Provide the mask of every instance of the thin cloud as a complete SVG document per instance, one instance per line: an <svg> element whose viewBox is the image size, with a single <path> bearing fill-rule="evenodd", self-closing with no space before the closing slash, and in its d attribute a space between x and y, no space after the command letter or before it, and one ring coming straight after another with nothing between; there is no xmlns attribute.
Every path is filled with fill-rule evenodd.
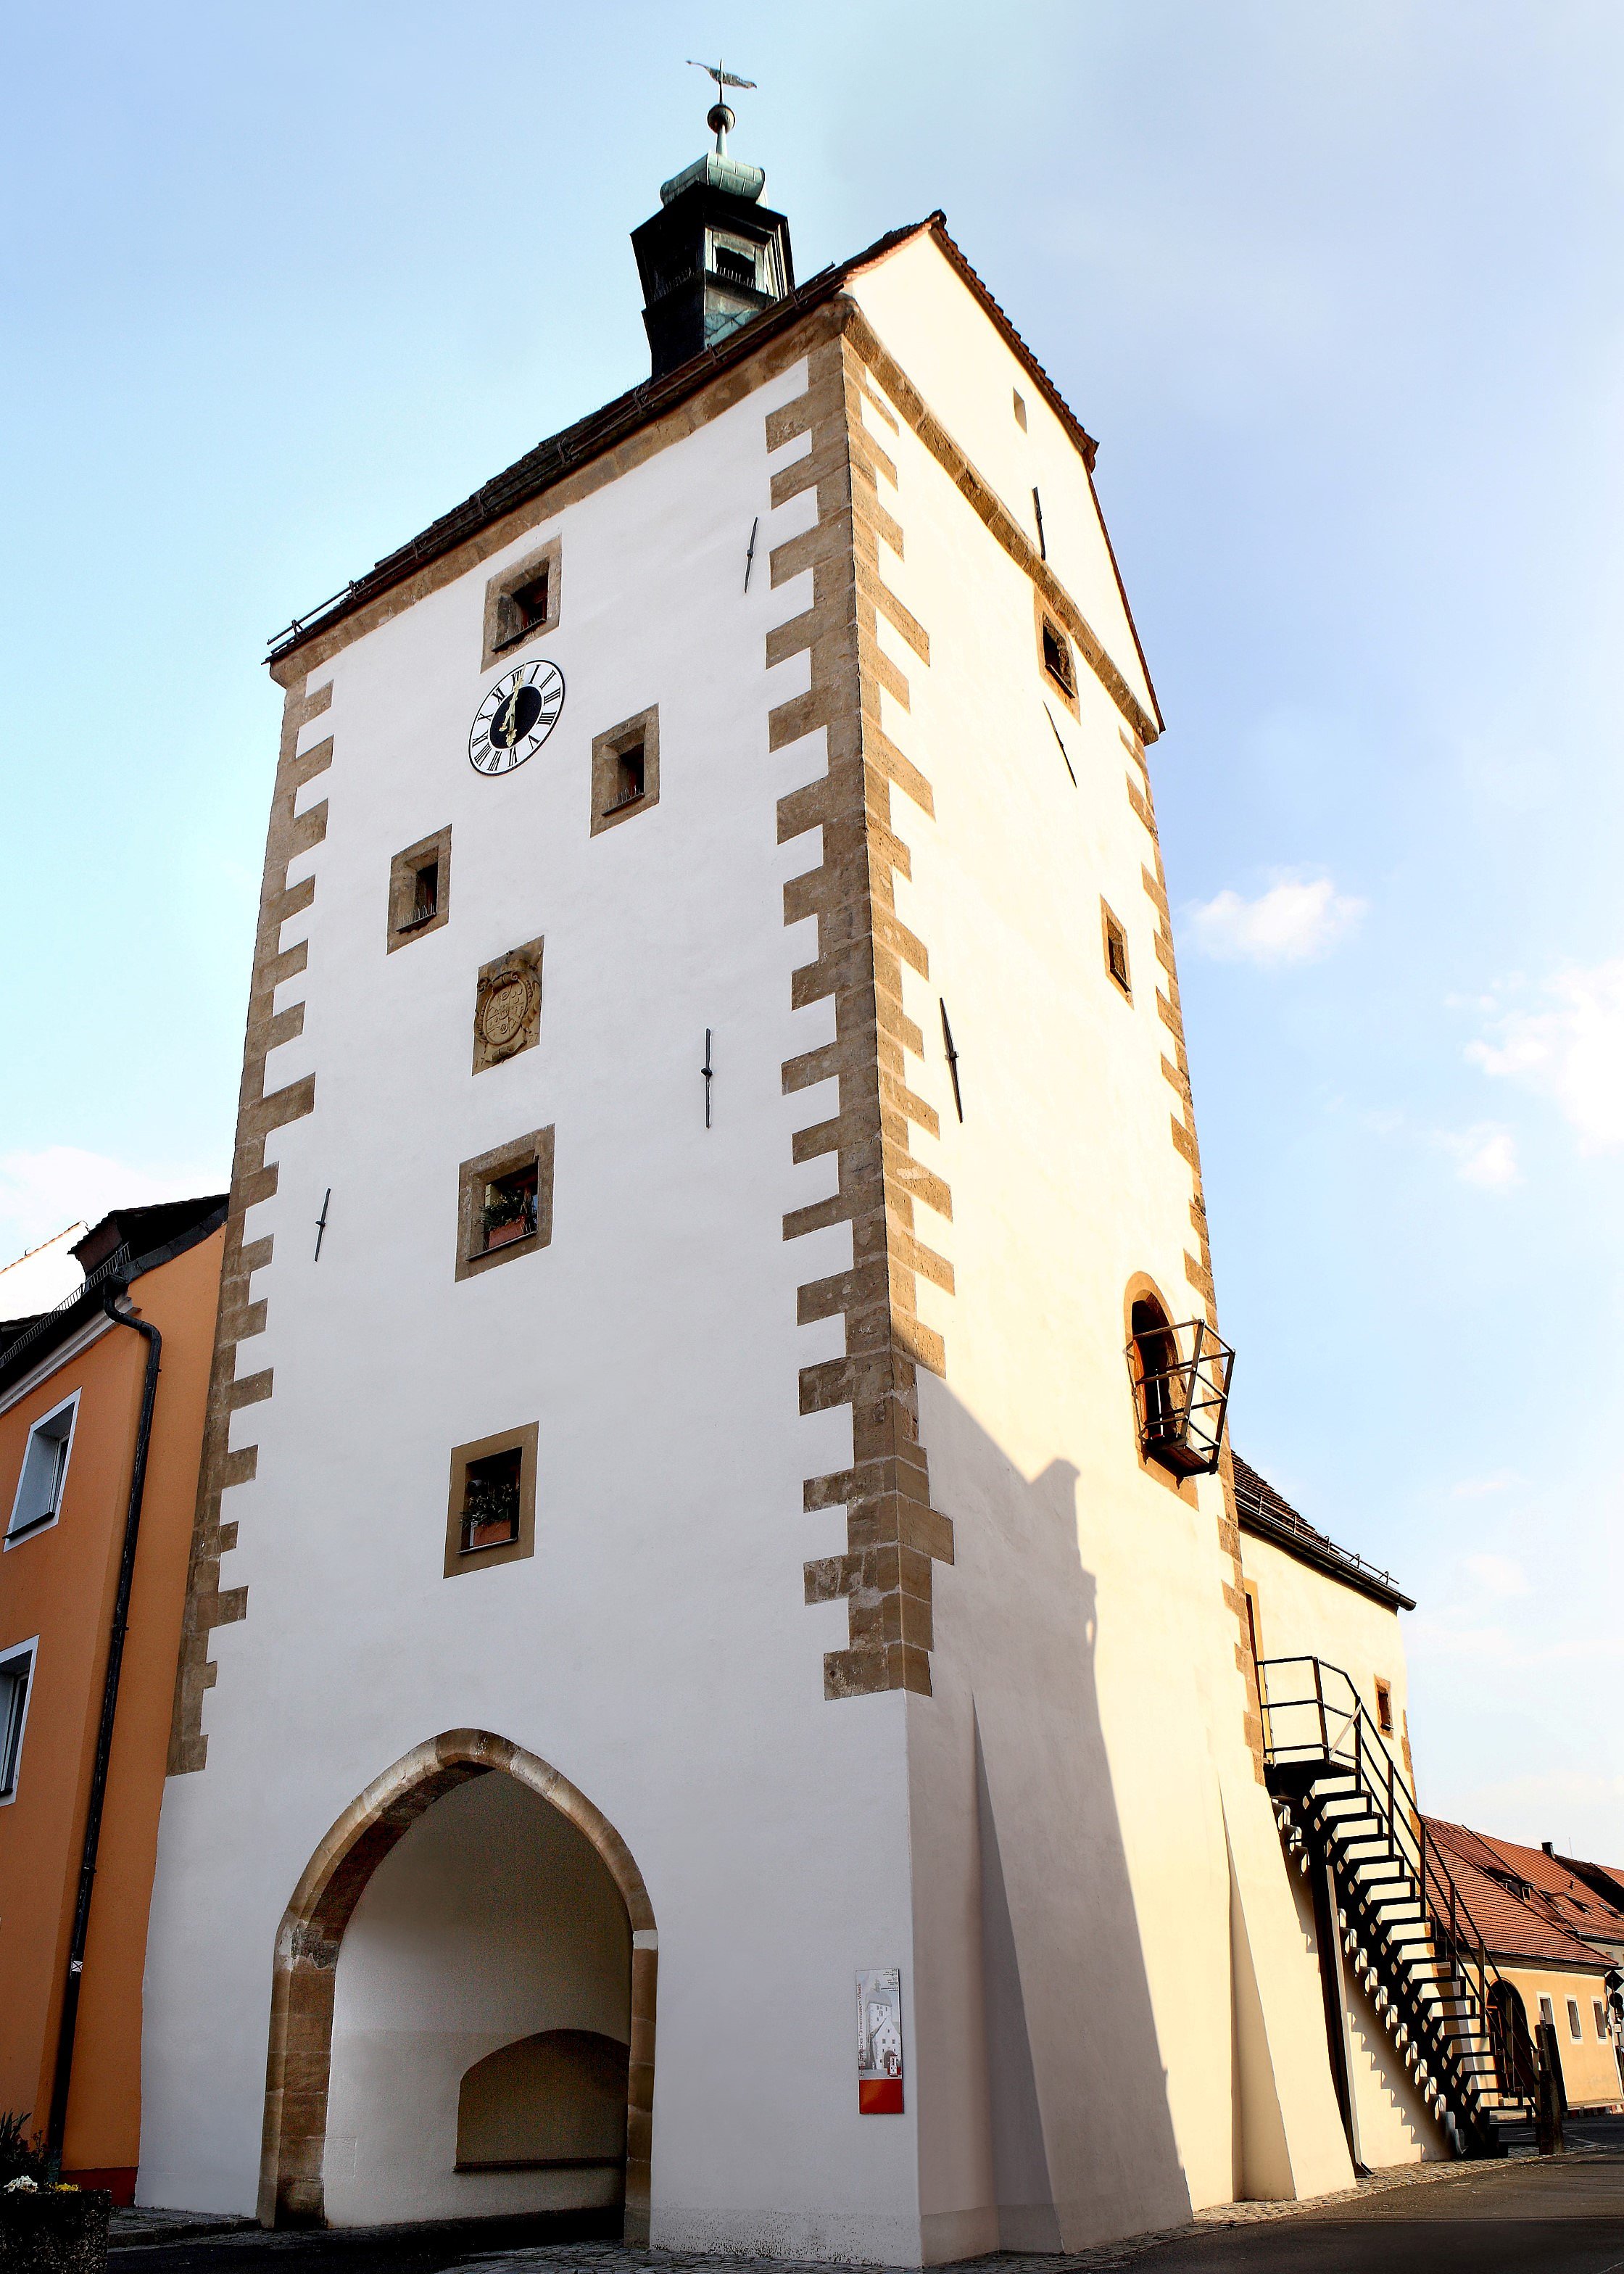
<svg viewBox="0 0 1624 2274"><path fill-rule="evenodd" d="M1251 962L1265 967L1308 961L1323 956L1352 930L1365 910L1364 900L1338 893L1330 877L1309 879L1283 877L1254 900L1246 900L1229 888L1208 901L1193 905L1186 914L1197 949L1213 960Z"/></svg>
<svg viewBox="0 0 1624 2274"><path fill-rule="evenodd" d="M1483 1593L1501 1600L1509 1600L1526 1595L1530 1592L1529 1580L1523 1568L1512 1558L1492 1553L1483 1553L1466 1556L1464 1560L1465 1568Z"/></svg>
<svg viewBox="0 0 1624 2274"><path fill-rule="evenodd" d="M1545 1007L1537 1010L1501 1010L1493 1020L1493 1039L1479 1039L1467 1044L1465 1057L1492 1078L1510 1080L1554 1102L1577 1135L1581 1152L1593 1155L1624 1148L1624 960L1613 960L1587 969L1574 968L1556 975L1545 988Z"/></svg>
<svg viewBox="0 0 1624 2274"><path fill-rule="evenodd" d="M1479 1189L1495 1191L1507 1189L1522 1180L1516 1143L1514 1133L1500 1125L1480 1124L1461 1133L1440 1133L1437 1142L1455 1159L1458 1179Z"/></svg>

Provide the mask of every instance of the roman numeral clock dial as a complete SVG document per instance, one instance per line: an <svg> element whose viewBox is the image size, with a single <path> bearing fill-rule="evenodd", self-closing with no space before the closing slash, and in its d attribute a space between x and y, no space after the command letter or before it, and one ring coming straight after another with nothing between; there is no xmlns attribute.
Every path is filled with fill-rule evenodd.
<svg viewBox="0 0 1624 2274"><path fill-rule="evenodd" d="M505 675L489 690L478 710L470 734L470 764L489 778L507 773L525 762L548 738L562 710L566 687L561 672L553 662L531 660Z"/></svg>

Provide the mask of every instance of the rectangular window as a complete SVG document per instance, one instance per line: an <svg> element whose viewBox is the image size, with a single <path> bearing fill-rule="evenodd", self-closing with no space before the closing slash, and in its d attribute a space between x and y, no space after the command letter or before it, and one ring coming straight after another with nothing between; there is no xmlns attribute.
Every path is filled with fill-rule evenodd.
<svg viewBox="0 0 1624 2274"><path fill-rule="evenodd" d="M1391 1736L1394 1731L1390 1684L1378 1677L1375 1683L1375 1690L1378 1727L1383 1735Z"/></svg>
<svg viewBox="0 0 1624 2274"><path fill-rule="evenodd" d="M390 862L387 946L388 952L434 931L447 921L449 910L449 864L452 832L449 825L398 853Z"/></svg>
<svg viewBox="0 0 1624 2274"><path fill-rule="evenodd" d="M646 765L644 745L640 742L614 754L614 797L605 812L613 813L642 799L645 795Z"/></svg>
<svg viewBox="0 0 1624 2274"><path fill-rule="evenodd" d="M1074 674L1069 644L1064 633L1049 619L1044 618L1041 635L1043 666L1053 680L1069 696L1075 693Z"/></svg>
<svg viewBox="0 0 1624 2274"><path fill-rule="evenodd" d="M0 1658L0 1802L13 1798L17 1786L23 1736L34 1659L34 1645L29 1644Z"/></svg>
<svg viewBox="0 0 1624 2274"><path fill-rule="evenodd" d="M1555 2025L1554 2006L1552 1998L1546 1995L1541 1995L1538 1999L1541 2021L1554 2029Z"/></svg>
<svg viewBox="0 0 1624 2274"><path fill-rule="evenodd" d="M554 1148L554 1130L550 1125L459 1165L455 1280L460 1281L536 1253L551 1242Z"/></svg>
<svg viewBox="0 0 1624 2274"><path fill-rule="evenodd" d="M522 585L510 595L515 622L515 636L544 626L547 623L550 576L550 567L545 563L538 576Z"/></svg>
<svg viewBox="0 0 1624 2274"><path fill-rule="evenodd" d="M60 1513L79 1398L78 1392L34 1422L29 1434L6 1535L7 1546L56 1522Z"/></svg>
<svg viewBox="0 0 1624 2274"><path fill-rule="evenodd" d="M1041 559L1047 560L1047 549L1041 496L1038 489L1034 485L1032 494L1036 529Z"/></svg>
<svg viewBox="0 0 1624 2274"><path fill-rule="evenodd" d="M519 1538L523 1459L522 1449L515 1446L469 1463L465 1471L461 1541L462 1554L513 1544Z"/></svg>
<svg viewBox="0 0 1624 2274"><path fill-rule="evenodd" d="M492 577L486 585L483 625L481 670L489 670L505 651L552 631L560 622L561 597L561 538L556 537L531 550Z"/></svg>
<svg viewBox="0 0 1624 2274"><path fill-rule="evenodd" d="M660 793L658 713L656 706L593 738L591 759L592 813L590 831L595 835L658 804Z"/></svg>
<svg viewBox="0 0 1624 2274"><path fill-rule="evenodd" d="M1127 941L1124 929L1106 903L1101 900L1106 967L1109 976L1127 998L1132 998L1132 991Z"/></svg>
<svg viewBox="0 0 1624 2274"><path fill-rule="evenodd" d="M1576 2042L1582 2039L1582 2029L1579 2003L1575 1998L1568 1997L1566 2001L1570 2035L1571 2039Z"/></svg>
<svg viewBox="0 0 1624 2274"><path fill-rule="evenodd" d="M538 1425L531 1423L452 1449L443 1575L453 1577L491 1565L530 1558L534 1555Z"/></svg>
<svg viewBox="0 0 1624 2274"><path fill-rule="evenodd" d="M754 258L732 245L718 243L714 248L715 274L724 281L755 290L756 285L756 268Z"/></svg>
<svg viewBox="0 0 1624 2274"><path fill-rule="evenodd" d="M1608 2035L1605 2007L1603 1999L1595 1999L1593 2005L1596 2034L1598 2041L1606 2041Z"/></svg>
<svg viewBox="0 0 1624 2274"><path fill-rule="evenodd" d="M523 1167L486 1182L482 1214L485 1252L533 1235L537 1227L538 1180L538 1163L533 1159Z"/></svg>
<svg viewBox="0 0 1624 2274"><path fill-rule="evenodd" d="M1027 418L1026 403L1019 390L1012 390L1012 402L1014 416L1017 423L1024 432L1027 426Z"/></svg>

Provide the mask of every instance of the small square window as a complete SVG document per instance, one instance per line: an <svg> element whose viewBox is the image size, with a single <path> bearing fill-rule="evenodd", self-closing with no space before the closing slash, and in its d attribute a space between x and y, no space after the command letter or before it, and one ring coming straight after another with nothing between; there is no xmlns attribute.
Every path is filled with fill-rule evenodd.
<svg viewBox="0 0 1624 2274"><path fill-rule="evenodd" d="M452 1449L443 1575L450 1577L477 1568L531 1557L534 1552L538 1426L532 1423Z"/></svg>
<svg viewBox="0 0 1624 2274"><path fill-rule="evenodd" d="M639 714L593 740L591 769L592 799L591 834L598 833L656 805L659 798L658 713L657 706Z"/></svg>
<svg viewBox="0 0 1624 2274"><path fill-rule="evenodd" d="M1579 2004L1576 1999L1570 1997L1566 1999L1570 2036L1571 2039L1576 2042L1582 2039L1582 2027Z"/></svg>
<svg viewBox="0 0 1624 2274"><path fill-rule="evenodd" d="M397 854L391 862L387 946L388 953L436 930L447 922L451 830L448 826Z"/></svg>
<svg viewBox="0 0 1624 2274"><path fill-rule="evenodd" d="M1391 1736L1394 1731L1390 1684L1380 1678L1374 1682L1378 1726L1381 1735Z"/></svg>
<svg viewBox="0 0 1624 2274"><path fill-rule="evenodd" d="M1124 929L1106 903L1101 900L1102 928L1106 966L1109 975L1127 998L1132 999L1127 941Z"/></svg>
<svg viewBox="0 0 1624 2274"><path fill-rule="evenodd" d="M34 1660L34 1649L32 1644L0 1658L0 1802L14 1797L18 1782L23 1736Z"/></svg>
<svg viewBox="0 0 1624 2274"><path fill-rule="evenodd" d="M561 597L561 538L555 537L496 574L487 584L484 620L482 669L489 669L506 650L553 630L560 621Z"/></svg>
<svg viewBox="0 0 1624 2274"><path fill-rule="evenodd" d="M515 1446L468 1463L464 1473L460 1552L463 1555L514 1543L519 1538L523 1456L521 1449Z"/></svg>
<svg viewBox="0 0 1624 2274"><path fill-rule="evenodd" d="M553 1171L553 1130L551 1125L460 1165L455 1280L459 1282L547 1246L551 1242Z"/></svg>
<svg viewBox="0 0 1624 2274"><path fill-rule="evenodd" d="M78 1392L35 1421L29 1432L6 1534L6 1547L55 1523L60 1515L78 1403Z"/></svg>

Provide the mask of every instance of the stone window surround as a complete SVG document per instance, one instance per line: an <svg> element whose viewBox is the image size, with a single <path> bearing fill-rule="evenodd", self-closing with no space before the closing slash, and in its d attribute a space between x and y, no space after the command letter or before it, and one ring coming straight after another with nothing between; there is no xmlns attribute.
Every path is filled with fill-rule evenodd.
<svg viewBox="0 0 1624 2274"><path fill-rule="evenodd" d="M482 673L492 669L499 661L519 648L553 631L560 621L561 598L561 536L554 536L490 578L486 584L483 623ZM544 621L526 627L516 625L510 605L513 594L536 579L545 567L547 574L547 609Z"/></svg>
<svg viewBox="0 0 1624 2274"><path fill-rule="evenodd" d="M647 811L659 802L659 745L658 705L653 705L593 738L591 749L591 809L590 833L594 835ZM642 796L615 809L618 786L616 762L620 754L642 744L644 758L644 788Z"/></svg>
<svg viewBox="0 0 1624 2274"><path fill-rule="evenodd" d="M480 967L477 983L473 1039L472 1073L477 1074L535 1047L538 1040L542 989L544 937L538 937ZM514 1037L504 1043L491 1043L485 1036L482 1022L486 1003L502 980L512 973L518 973L530 983L531 1003L523 1027Z"/></svg>
<svg viewBox="0 0 1624 2274"><path fill-rule="evenodd" d="M548 1246L551 1240L554 1157L554 1126L549 1125L459 1164L456 1279L458 1283ZM491 1251L485 1247L481 1221L487 1184L533 1165L537 1173L537 1219L534 1231Z"/></svg>
<svg viewBox="0 0 1624 2274"><path fill-rule="evenodd" d="M1034 633L1038 664L1045 687L1054 691L1065 704L1073 717L1080 723L1080 710L1075 651L1070 635L1056 614L1046 606L1041 591L1034 584L1033 591L1034 612ZM1066 658L1071 677L1069 685L1050 669L1044 655L1044 637L1046 629L1051 634Z"/></svg>
<svg viewBox="0 0 1624 2274"><path fill-rule="evenodd" d="M387 952L391 953L429 935L448 922L452 828L450 824L399 853L391 861L387 917ZM432 861L438 865L436 914L420 924L411 922L417 875Z"/></svg>
<svg viewBox="0 0 1624 2274"><path fill-rule="evenodd" d="M1105 966L1109 976L1129 1003L1133 999L1127 936L1125 928L1101 895L1100 901ZM1111 952L1113 934L1120 945L1124 976L1119 977L1114 967Z"/></svg>
<svg viewBox="0 0 1624 2274"><path fill-rule="evenodd" d="M534 1555L536 1487L539 1425L532 1421L451 1449L444 1572L447 1577L510 1561L530 1559ZM461 1543L467 1472L470 1465L490 1456L515 1449L521 1452L519 1531L514 1540L464 1550Z"/></svg>

